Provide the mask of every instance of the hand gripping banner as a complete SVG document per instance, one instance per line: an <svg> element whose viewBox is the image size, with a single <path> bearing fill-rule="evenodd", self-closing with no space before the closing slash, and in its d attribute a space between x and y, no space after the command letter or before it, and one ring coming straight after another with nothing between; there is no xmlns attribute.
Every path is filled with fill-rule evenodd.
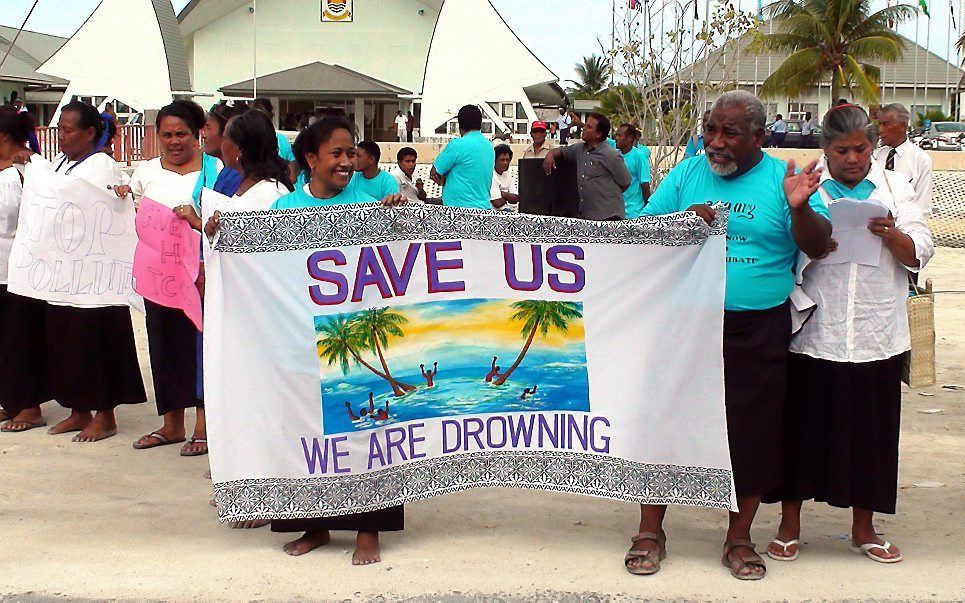
<svg viewBox="0 0 965 603"><path fill-rule="evenodd" d="M205 309L204 370L212 475L222 521L333 516L379 509L418 499L478 487L514 487L579 493L628 501L735 508L727 441L723 391L722 334L725 257L725 218L711 228L691 213L619 222L596 222L430 206L350 205L330 208L225 214L214 250L208 254Z"/></svg>

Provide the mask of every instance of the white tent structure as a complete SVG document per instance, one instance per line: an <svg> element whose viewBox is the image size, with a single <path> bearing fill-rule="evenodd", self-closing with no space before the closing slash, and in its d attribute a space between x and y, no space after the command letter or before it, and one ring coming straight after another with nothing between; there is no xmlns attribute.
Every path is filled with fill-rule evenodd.
<svg viewBox="0 0 965 603"><path fill-rule="evenodd" d="M170 0L102 0L86 22L58 51L39 67L36 71L69 80L61 107L74 96L98 96L116 99L139 110L158 109L171 102L174 93L190 90L187 57L173 8Z"/></svg>
<svg viewBox="0 0 965 603"><path fill-rule="evenodd" d="M467 104L478 104L490 119L502 129L506 129L500 116L484 101L497 99L522 103L529 121L537 119L530 102L544 99L548 103L558 103L564 96L557 83L559 79L520 40L488 0L445 0L436 23L429 49L422 92L422 121L424 129L435 128L455 117L460 107Z"/></svg>

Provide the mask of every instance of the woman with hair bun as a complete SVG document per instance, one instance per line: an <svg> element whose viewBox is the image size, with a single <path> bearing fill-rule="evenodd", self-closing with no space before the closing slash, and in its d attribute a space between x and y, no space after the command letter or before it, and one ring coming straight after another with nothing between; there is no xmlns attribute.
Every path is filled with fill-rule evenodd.
<svg viewBox="0 0 965 603"><path fill-rule="evenodd" d="M873 265L830 256L844 237L854 237L854 231L835 232L824 254L810 259L798 276L805 294L817 303L813 314L791 341L784 418L783 484L764 501L782 501L782 520L776 536L766 551L773 560L794 561L800 552L802 502L811 499L852 511L851 550L882 564L902 561L901 549L879 537L874 524L874 513L895 514L896 505L903 354L911 348L907 306L909 274L921 271L934 253L933 241L913 188L902 174L872 166L871 156L879 137L864 109L846 103L830 110L823 120L822 137L827 167L817 193L830 208L845 200L860 200L880 207L885 216L870 219L866 230L880 241L880 256Z"/></svg>
<svg viewBox="0 0 965 603"><path fill-rule="evenodd" d="M197 357L198 330L182 310L163 306L145 299L146 322L157 413L164 418L162 427L142 437L132 445L137 449L147 449L186 441L185 409L196 408L197 417L192 437L181 449L181 456L196 456L208 453L203 405L197 393L198 362ZM170 208L176 215L198 228L200 224L192 196L202 174L202 155L199 143L200 132L207 122L203 109L191 100L176 100L159 111L156 120L157 131L162 150L162 156L140 164L133 174L130 186L116 187L115 192L123 198L132 193L136 205L144 196Z"/></svg>
<svg viewBox="0 0 965 603"><path fill-rule="evenodd" d="M71 410L70 416L48 430L51 435L76 432L73 442L95 442L117 434L115 408L120 405L141 403L147 400L139 365L130 311L128 306L76 307L50 302L39 302L29 324L23 328L30 330L19 343L6 336L9 344L19 347L16 354L8 354L2 370L16 376L24 390L31 390L42 399L54 399L61 405ZM100 153L97 144L104 130L104 123L94 106L74 100L63 107L58 124L58 142L62 152L53 162L53 170L72 179L84 180L104 190L122 185L124 180L118 164L108 154ZM35 154L30 161L46 162Z"/></svg>

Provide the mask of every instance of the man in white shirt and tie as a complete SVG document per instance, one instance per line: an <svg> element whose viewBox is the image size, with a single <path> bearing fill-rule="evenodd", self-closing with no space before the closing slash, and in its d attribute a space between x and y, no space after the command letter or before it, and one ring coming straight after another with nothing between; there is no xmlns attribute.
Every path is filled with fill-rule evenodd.
<svg viewBox="0 0 965 603"><path fill-rule="evenodd" d="M908 109L899 103L892 103L881 108L878 113L880 145L873 155L875 165L904 175L915 189L915 199L927 217L931 215L933 182L932 171L932 160L928 153L910 141L907 137L910 115Z"/></svg>

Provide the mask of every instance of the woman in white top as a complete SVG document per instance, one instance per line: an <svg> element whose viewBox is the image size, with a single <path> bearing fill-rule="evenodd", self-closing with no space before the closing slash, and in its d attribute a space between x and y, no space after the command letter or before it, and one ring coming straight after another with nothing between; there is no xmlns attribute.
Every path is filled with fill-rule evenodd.
<svg viewBox="0 0 965 603"><path fill-rule="evenodd" d="M241 212L248 211L269 210L277 199L291 192L293 187L289 178L288 164L279 156L275 131L269 117L260 111L250 111L232 118L227 124L222 141L221 156L225 166L239 172L242 177L240 185L232 198L230 207L226 210Z"/></svg>
<svg viewBox="0 0 965 603"><path fill-rule="evenodd" d="M881 563L893 563L902 560L901 551L875 534L873 513L895 513L896 504L902 356L911 347L907 311L909 273L921 271L935 251L921 208L914 202L914 189L896 173L872 168L871 155L878 137L864 109L849 104L833 108L824 118L822 138L828 168L818 192L833 211L834 203L844 198L862 200L884 206L888 216L871 219L867 228L881 248L878 260L859 263L833 255L844 237L860 235L837 230L824 257L810 260L801 273L803 291L816 303L816 310L791 343L785 421L784 480L781 489L764 499L769 502L782 501L782 520L777 536L767 549L773 559L789 561L798 557L802 501L812 499L852 510L851 549Z"/></svg>
<svg viewBox="0 0 965 603"><path fill-rule="evenodd" d="M10 369L39 384L46 399L54 399L61 405L71 409L71 415L48 431L52 434L78 432L73 442L94 442L117 434L114 409L119 405L140 403L147 400L139 366L130 311L127 306L81 307L44 303L40 322L32 327L43 345L26 349L14 359L15 366ZM84 180L105 189L124 184L123 174L113 158L99 151L98 143L106 125L95 108L78 100L63 106L58 124L58 140L61 153L53 162L54 170L71 178Z"/></svg>
<svg viewBox="0 0 965 603"><path fill-rule="evenodd" d="M185 409L196 408L197 416L193 436L181 449L181 456L195 456L207 453L206 429L203 406L197 391L198 360L197 355L198 330L181 309L167 307L145 299L146 323L155 398L159 416L164 417L162 427L142 437L132 445L137 449L146 449L186 441ZM136 205L145 196L170 208L183 219L196 218L193 208L192 194L201 177L202 161L199 138L206 119L203 109L192 101L178 100L160 110L155 121L163 156L140 164L134 173L129 187L117 187L118 196L133 194Z"/></svg>
<svg viewBox="0 0 965 603"><path fill-rule="evenodd" d="M7 288L8 263L18 223L20 202L23 185L23 174L14 163L24 160L19 156L25 154L28 137L34 125L29 113L19 111L13 106L0 107L0 407L0 422L8 421L0 429L4 432L20 432L46 425L39 405L48 399L42 392L42 382L35 373L21 374L16 359L26 349L42 354L43 338L35 330L42 322L44 302L8 293Z"/></svg>

